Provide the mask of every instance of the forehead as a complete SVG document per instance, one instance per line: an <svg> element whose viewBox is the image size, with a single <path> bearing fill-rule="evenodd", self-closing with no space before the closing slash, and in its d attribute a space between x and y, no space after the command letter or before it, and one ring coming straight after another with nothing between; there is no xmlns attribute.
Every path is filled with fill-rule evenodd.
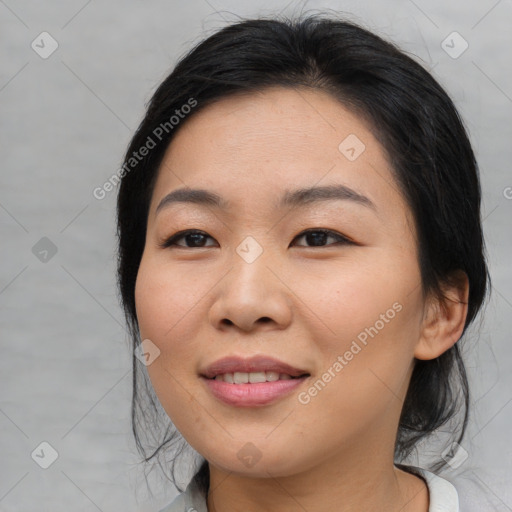
<svg viewBox="0 0 512 512"><path fill-rule="evenodd" d="M255 93L226 97L196 113L181 126L168 148L160 168L152 199L152 213L164 196L173 190L185 187L206 188L225 198L233 209L276 207L285 192L293 189L336 184L343 184L369 198L384 217L407 213L407 208L393 176L386 153L365 121L350 111L337 100L325 92L308 89L289 89L276 87Z"/></svg>

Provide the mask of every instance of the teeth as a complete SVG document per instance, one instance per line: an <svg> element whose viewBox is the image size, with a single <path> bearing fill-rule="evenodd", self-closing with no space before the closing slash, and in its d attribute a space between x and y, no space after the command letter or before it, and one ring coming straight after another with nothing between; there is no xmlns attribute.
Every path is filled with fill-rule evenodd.
<svg viewBox="0 0 512 512"><path fill-rule="evenodd" d="M248 379L250 383L257 383L264 382L266 381L266 377L265 372L254 372L248 374Z"/></svg>
<svg viewBox="0 0 512 512"><path fill-rule="evenodd" d="M240 372L235 372L234 375L234 382L235 384L239 384L248 383L249 381L249 375L248 373Z"/></svg>
<svg viewBox="0 0 512 512"><path fill-rule="evenodd" d="M287 374L281 374L271 371L266 372L240 372L220 374L215 377L215 380L222 381L234 384L256 383L269 382L280 380L288 380L293 378Z"/></svg>

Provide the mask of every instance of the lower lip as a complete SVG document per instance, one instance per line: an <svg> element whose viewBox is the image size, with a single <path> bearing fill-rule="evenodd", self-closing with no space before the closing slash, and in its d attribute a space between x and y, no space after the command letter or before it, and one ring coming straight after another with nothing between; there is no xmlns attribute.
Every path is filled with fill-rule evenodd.
<svg viewBox="0 0 512 512"><path fill-rule="evenodd" d="M301 385L307 379L307 375L303 377L270 382L237 384L233 384L218 380L201 377L215 397L227 404L240 407L255 407L269 404L286 395Z"/></svg>

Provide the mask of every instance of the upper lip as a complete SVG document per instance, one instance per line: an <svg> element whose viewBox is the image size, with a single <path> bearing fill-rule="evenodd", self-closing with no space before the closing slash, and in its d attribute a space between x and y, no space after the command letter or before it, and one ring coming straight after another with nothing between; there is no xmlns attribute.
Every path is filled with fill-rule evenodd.
<svg viewBox="0 0 512 512"><path fill-rule="evenodd" d="M260 355L247 358L236 356L231 356L220 359L211 364L201 371L201 375L210 379L220 374L243 372L245 373L270 371L282 374L287 374L293 377L297 377L309 373L305 370L294 367L280 360L267 356Z"/></svg>

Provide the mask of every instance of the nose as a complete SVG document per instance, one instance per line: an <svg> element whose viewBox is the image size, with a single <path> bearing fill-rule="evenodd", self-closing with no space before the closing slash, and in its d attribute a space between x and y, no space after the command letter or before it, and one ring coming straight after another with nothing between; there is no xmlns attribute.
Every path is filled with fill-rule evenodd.
<svg viewBox="0 0 512 512"><path fill-rule="evenodd" d="M231 268L215 289L216 293L215 300L210 308L209 319L214 327L221 330L232 329L238 329L245 332L249 332L255 329L266 330L284 329L290 324L292 316L292 293L286 280L280 271L275 258L265 252L254 261L248 262L234 252Z"/></svg>

